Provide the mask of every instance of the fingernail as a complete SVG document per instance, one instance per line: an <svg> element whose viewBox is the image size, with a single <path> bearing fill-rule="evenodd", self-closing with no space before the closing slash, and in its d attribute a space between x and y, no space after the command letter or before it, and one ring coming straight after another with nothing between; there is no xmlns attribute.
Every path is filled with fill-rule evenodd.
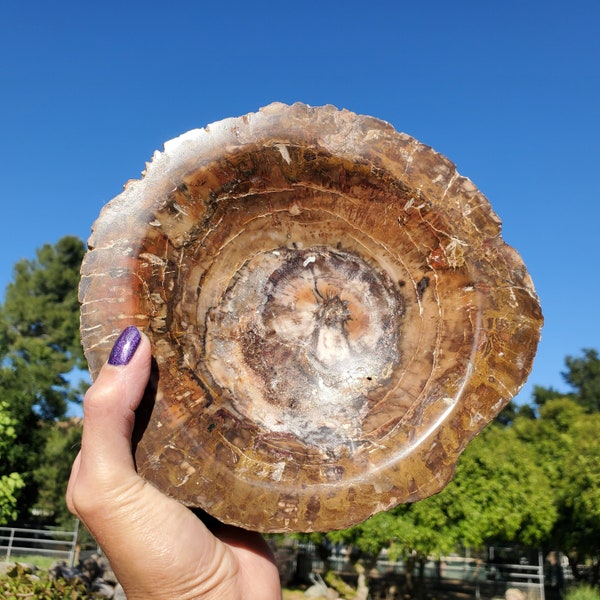
<svg viewBox="0 0 600 600"><path fill-rule="evenodd" d="M107 363L114 366L123 366L128 364L134 355L141 340L141 335L138 329L135 326L131 326L124 329L116 341L112 349Z"/></svg>

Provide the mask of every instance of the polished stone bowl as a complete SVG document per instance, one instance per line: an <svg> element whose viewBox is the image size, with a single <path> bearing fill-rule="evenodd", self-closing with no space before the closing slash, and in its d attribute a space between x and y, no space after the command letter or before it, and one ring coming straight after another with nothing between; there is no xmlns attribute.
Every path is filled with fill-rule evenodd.
<svg viewBox="0 0 600 600"><path fill-rule="evenodd" d="M153 380L138 416L135 458L139 473L163 492L190 506L200 507L222 521L260 531L321 531L344 528L400 503L413 502L440 491L452 477L460 452L520 389L530 371L542 324L541 306L522 260L500 237L500 222L486 198L446 158L380 120L327 106L273 104L251 115L225 120L167 142L162 153L156 153L140 181L129 182L122 193L106 205L94 225L80 285L82 340L93 378L104 363L119 332L134 324L150 337L155 361Z"/></svg>

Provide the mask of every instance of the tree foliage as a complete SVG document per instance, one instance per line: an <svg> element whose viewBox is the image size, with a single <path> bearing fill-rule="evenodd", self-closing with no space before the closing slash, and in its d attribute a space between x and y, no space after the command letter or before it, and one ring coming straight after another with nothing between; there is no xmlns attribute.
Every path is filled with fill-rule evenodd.
<svg viewBox="0 0 600 600"><path fill-rule="evenodd" d="M84 361L79 339L79 306L77 296L80 264L85 250L84 244L77 238L68 235L53 245L46 244L38 250L35 260L22 260L15 265L13 281L7 287L4 304L0 306L0 388L6 412L12 420L15 437L10 447L4 449L0 466L0 478L17 472L25 485L17 490L18 512L23 517L36 500L37 486L33 473L39 461L40 449L44 447L46 430L43 424L65 416L69 401L80 401L82 390L73 385L71 376L73 369L83 367Z"/></svg>
<svg viewBox="0 0 600 600"><path fill-rule="evenodd" d="M583 350L583 356L579 357L566 356L565 362L568 370L562 373L565 380L575 391L573 396L575 400L585 408L587 412L600 412L600 358L596 350L587 348Z"/></svg>
<svg viewBox="0 0 600 600"><path fill-rule="evenodd" d="M551 530L546 538L546 544L567 554L577 577L577 566L588 560L597 561L600 551L600 439L597 434L600 429L600 413L587 414L585 407L569 395L548 400L540 409L540 418L534 421L515 421L515 430L521 439L526 440L536 449L538 462L552 483L552 498L557 515ZM597 582L597 572L594 576Z"/></svg>
<svg viewBox="0 0 600 600"><path fill-rule="evenodd" d="M79 337L79 307L77 294L80 266L85 251L83 243L79 239L70 236L60 239L55 246L47 244L38 250L36 260L22 260L15 265L14 281L8 285L1 314L0 349L2 353L2 381L4 390L9 389L19 396L19 402L33 408L44 419L56 418L64 414L69 400L75 400L77 395L66 376L76 367L84 368L85 364Z"/></svg>
<svg viewBox="0 0 600 600"><path fill-rule="evenodd" d="M572 390L568 393L562 393L551 387L534 386L533 399L536 405L542 406L548 401L560 398L569 398L584 408L589 413L600 412L600 356L596 349L584 348L581 356L576 357L568 355L565 359L566 370L561 373L562 377Z"/></svg>
<svg viewBox="0 0 600 600"><path fill-rule="evenodd" d="M561 515L566 527L560 529L566 534L565 547L572 551L576 549L579 554L579 560L587 558L597 558L600 553L600 438L597 434L600 430L600 412L585 418L579 418L572 425L570 431L574 440L565 458L566 465L571 475L563 481L561 498L562 508Z"/></svg>
<svg viewBox="0 0 600 600"><path fill-rule="evenodd" d="M66 506L65 493L70 474L72 464L80 448L82 429L81 419L75 418L62 420L44 425L44 432L45 444L39 455L38 463L34 471L34 479L36 483L37 491L36 509L45 514L52 514L57 525L71 529L73 517Z"/></svg>
<svg viewBox="0 0 600 600"><path fill-rule="evenodd" d="M516 422L515 426L520 436L534 445L538 453L539 461L552 481L554 501L557 509L557 517L548 542L568 555L574 574L579 577L578 566L588 560L593 566L591 579L597 584L600 579L600 438L598 434L600 427L600 357L596 349L583 349L581 357L566 356L566 370L561 374L573 391L563 394L551 388L535 387L534 400L539 407L539 419L531 423Z"/></svg>
<svg viewBox="0 0 600 600"><path fill-rule="evenodd" d="M24 482L20 473L16 472L5 472L0 477L0 525L7 523L16 518L17 506L17 495L19 490L24 487ZM7 452L14 443L16 436L16 429L15 431L16 420L10 415L8 403L0 400L0 463L6 460Z"/></svg>

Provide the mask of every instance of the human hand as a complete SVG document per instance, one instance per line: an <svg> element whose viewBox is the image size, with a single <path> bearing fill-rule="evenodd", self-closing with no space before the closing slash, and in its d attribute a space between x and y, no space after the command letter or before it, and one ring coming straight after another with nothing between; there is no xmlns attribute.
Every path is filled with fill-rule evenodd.
<svg viewBox="0 0 600 600"><path fill-rule="evenodd" d="M180 600L189 599L280 599L281 593L278 572L264 539L258 534L218 523L209 529L191 510L164 495L135 472L131 443L136 409L140 402L149 379L151 355L149 340L134 328L127 328L117 341L108 362L86 394L84 405L84 423L81 449L73 465L67 492L67 503L70 511L85 524L105 553L129 600L154 598Z"/></svg>

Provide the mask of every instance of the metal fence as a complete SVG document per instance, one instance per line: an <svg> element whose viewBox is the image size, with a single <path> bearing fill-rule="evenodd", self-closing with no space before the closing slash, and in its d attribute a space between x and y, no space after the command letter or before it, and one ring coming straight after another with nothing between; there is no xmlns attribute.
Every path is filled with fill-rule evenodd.
<svg viewBox="0 0 600 600"><path fill-rule="evenodd" d="M4 527L0 527L0 559L4 554L4 561L10 561L24 555L49 556L59 560L64 560L69 566L73 566L76 556L77 539L79 522L77 520L73 531L63 531L51 528L39 529Z"/></svg>
<svg viewBox="0 0 600 600"><path fill-rule="evenodd" d="M526 598L537 598L540 600L545 600L545 589L544 562L541 553L538 553L538 564L518 563L514 564L508 563L504 563L500 565L492 564L486 564L489 573L488 578L496 577L499 581L506 583L506 587L517 588L524 592Z"/></svg>
<svg viewBox="0 0 600 600"><path fill-rule="evenodd" d="M496 548L488 548L488 556L475 558L468 555L455 555L443 557L438 560L429 559L424 566L424 578L430 581L445 582L461 582L471 587L475 598L486 596L503 596L507 589L514 588L520 589L528 600L545 600L545 585L544 562L542 554L537 552L531 553L527 556L504 556ZM298 560L305 563L301 568L319 572L323 571L324 565L313 543L299 544ZM344 548L334 548L328 558L329 568L342 575L349 575L355 572L351 559ZM375 569L379 576L388 577L404 576L406 565L400 560L396 561L390 560L384 551L376 562Z"/></svg>

